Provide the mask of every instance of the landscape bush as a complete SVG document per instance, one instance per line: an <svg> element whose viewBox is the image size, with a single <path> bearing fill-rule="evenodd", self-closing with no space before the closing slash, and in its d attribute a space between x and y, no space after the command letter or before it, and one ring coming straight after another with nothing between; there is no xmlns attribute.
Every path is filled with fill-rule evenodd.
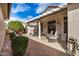
<svg viewBox="0 0 79 59"><path fill-rule="evenodd" d="M21 35L24 29L24 27L22 23L23 22L17 21L12 21L8 23L8 29L11 30L9 34L10 34L11 44L12 51L14 56L20 56L25 55L26 50L28 46L28 38L24 36Z"/></svg>
<svg viewBox="0 0 79 59"><path fill-rule="evenodd" d="M26 55L25 54L26 50L28 46L28 38L24 36L15 36L12 40L12 47L13 55L18 56Z"/></svg>
<svg viewBox="0 0 79 59"><path fill-rule="evenodd" d="M23 22L17 21L10 21L8 24L8 29L12 31L15 31L17 33L22 31L23 29L24 31L24 27L22 23Z"/></svg>
<svg viewBox="0 0 79 59"><path fill-rule="evenodd" d="M15 32L11 32L9 33L10 37L11 42L12 40L16 35Z"/></svg>

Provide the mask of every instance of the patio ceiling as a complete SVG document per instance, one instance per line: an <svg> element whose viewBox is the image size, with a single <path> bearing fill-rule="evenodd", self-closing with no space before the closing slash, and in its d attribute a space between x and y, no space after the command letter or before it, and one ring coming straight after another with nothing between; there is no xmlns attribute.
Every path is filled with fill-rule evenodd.
<svg viewBox="0 0 79 59"><path fill-rule="evenodd" d="M9 3L2 3L0 4L2 11L4 20L5 19L9 19L11 7L11 4Z"/></svg>

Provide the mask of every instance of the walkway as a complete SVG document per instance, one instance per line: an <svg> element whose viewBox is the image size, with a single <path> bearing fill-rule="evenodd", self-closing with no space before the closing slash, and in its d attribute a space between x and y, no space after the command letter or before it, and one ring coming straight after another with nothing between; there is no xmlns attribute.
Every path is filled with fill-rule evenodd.
<svg viewBox="0 0 79 59"><path fill-rule="evenodd" d="M31 39L29 39L29 44L26 55L31 56L66 56L68 55L54 48L51 48L51 47L41 43L33 40Z"/></svg>
<svg viewBox="0 0 79 59"><path fill-rule="evenodd" d="M66 52L66 42L60 39L59 38L57 42L52 41L54 42L48 42L48 40L45 36L41 36L41 38L40 40L38 36L32 36L24 35L27 36L32 40L40 43L44 45L46 45L52 48L54 48L64 53Z"/></svg>
<svg viewBox="0 0 79 59"><path fill-rule="evenodd" d="M5 38L5 40L1 53L2 56L11 56L12 55L11 42L8 34Z"/></svg>

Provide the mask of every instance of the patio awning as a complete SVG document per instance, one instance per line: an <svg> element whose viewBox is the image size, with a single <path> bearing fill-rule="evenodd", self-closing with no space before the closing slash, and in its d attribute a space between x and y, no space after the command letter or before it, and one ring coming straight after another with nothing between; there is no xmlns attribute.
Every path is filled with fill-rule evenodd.
<svg viewBox="0 0 79 59"><path fill-rule="evenodd" d="M38 16L31 19L25 22L28 23L39 20L41 18L51 14L62 10L68 8L66 7L62 8L51 9L51 10L44 13Z"/></svg>

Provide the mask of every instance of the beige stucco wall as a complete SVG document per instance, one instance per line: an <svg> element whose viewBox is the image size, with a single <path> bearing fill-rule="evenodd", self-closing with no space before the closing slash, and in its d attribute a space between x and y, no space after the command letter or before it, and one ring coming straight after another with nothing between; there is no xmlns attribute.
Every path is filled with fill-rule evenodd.
<svg viewBox="0 0 79 59"><path fill-rule="evenodd" d="M5 36L5 30L4 25L4 21L2 11L0 6L0 53L3 45L3 44Z"/></svg>
<svg viewBox="0 0 79 59"><path fill-rule="evenodd" d="M59 33L60 35L61 33L61 38L62 40L66 40L64 33L64 17L67 16L67 9L63 10L59 12L57 12L55 13L50 15L43 18L41 18L41 22L43 23L43 30L44 34L48 35L46 34L48 34L48 29L47 22L50 21L55 20L56 22L56 29ZM59 25L58 23L59 21Z"/></svg>
<svg viewBox="0 0 79 59"><path fill-rule="evenodd" d="M72 4L68 4L68 38L72 36L73 37L77 39L78 41L79 39L79 3L74 3Z"/></svg>

